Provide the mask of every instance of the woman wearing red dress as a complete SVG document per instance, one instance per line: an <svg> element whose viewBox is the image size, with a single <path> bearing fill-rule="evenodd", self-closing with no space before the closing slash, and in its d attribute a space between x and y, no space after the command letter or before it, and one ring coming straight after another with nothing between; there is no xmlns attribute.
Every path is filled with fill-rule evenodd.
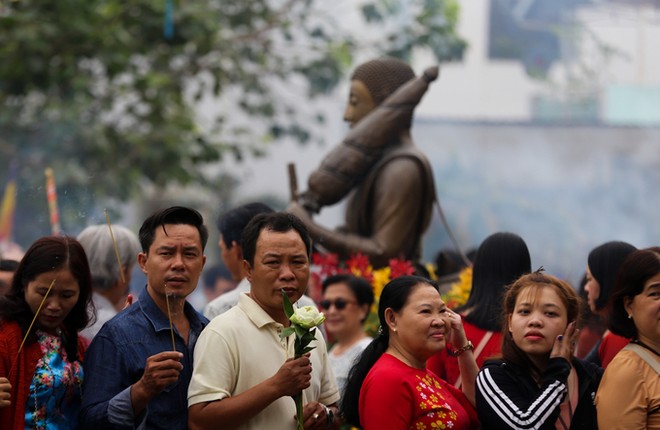
<svg viewBox="0 0 660 430"><path fill-rule="evenodd" d="M378 313L381 326L379 334L365 350L350 372L342 404L342 413L348 423L366 430L379 429L393 429L450 428L454 430L478 429L479 425L474 408L474 382L478 369L472 353L472 345L466 338L459 316L447 308L441 298L436 285L428 279L414 276L403 276L394 279L384 287L380 298ZM462 345L455 353L459 358L462 373L465 394L426 369L426 359L445 348L446 339L450 339L457 345Z"/></svg>

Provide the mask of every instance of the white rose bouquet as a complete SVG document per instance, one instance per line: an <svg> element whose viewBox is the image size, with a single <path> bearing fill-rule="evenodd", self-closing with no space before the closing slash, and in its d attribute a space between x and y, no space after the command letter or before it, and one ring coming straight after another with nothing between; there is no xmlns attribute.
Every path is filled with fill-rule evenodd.
<svg viewBox="0 0 660 430"><path fill-rule="evenodd" d="M284 339L295 333L294 347L295 357L293 358L298 358L315 348L315 346L309 346L312 340L315 340L316 327L323 323L326 320L324 314L319 312L317 308L313 306L305 306L301 308L294 308L287 294L282 289L283 306L285 314L289 318L291 325L280 332L280 338ZM303 416L302 393L293 396L296 406L297 426L298 430L303 430Z"/></svg>

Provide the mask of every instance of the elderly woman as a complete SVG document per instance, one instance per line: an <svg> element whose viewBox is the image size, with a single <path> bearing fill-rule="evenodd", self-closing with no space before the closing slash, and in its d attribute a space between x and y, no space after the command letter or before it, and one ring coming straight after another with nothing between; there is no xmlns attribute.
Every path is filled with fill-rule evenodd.
<svg viewBox="0 0 660 430"><path fill-rule="evenodd" d="M474 378L478 370L472 352L472 345L466 338L459 315L448 309L441 298L436 285L430 280L414 276L401 276L391 281L384 287L379 302L378 314L381 326L380 334L367 348L350 372L342 404L342 411L349 424L361 427L365 430L378 429L389 429L450 428L454 430L474 429L479 427L474 407L468 398L474 396ZM463 386L468 396L426 369L426 359L444 348L448 339L455 345L462 345L453 353L459 356Z"/></svg>
<svg viewBox="0 0 660 430"><path fill-rule="evenodd" d="M112 225L112 234L117 247L116 251L108 225L94 225L84 229L77 238L83 247L87 256L92 274L93 302L96 312L96 319L94 323L82 331L81 335L90 340L94 337L105 323L117 314L122 308L128 292L132 268L141 249L137 236L127 228L117 225ZM118 261L117 252L120 256Z"/></svg>
<svg viewBox="0 0 660 430"><path fill-rule="evenodd" d="M606 370L595 399L597 410L599 427L607 430L652 429L660 429L660 246L636 251L626 259L621 269L613 296L610 320L612 330L633 340L617 354Z"/></svg>
<svg viewBox="0 0 660 430"><path fill-rule="evenodd" d="M322 283L323 299L318 303L326 317L326 331L336 341L327 355L336 378L339 391L343 393L349 371L355 360L369 344L373 340L364 333L363 324L367 317L374 299L372 288L369 282L364 279L347 274L337 274L329 277Z"/></svg>

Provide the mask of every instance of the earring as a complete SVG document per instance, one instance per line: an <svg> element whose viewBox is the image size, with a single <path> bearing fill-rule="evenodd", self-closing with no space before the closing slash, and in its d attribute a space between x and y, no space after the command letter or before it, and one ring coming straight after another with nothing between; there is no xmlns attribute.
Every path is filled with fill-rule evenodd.
<svg viewBox="0 0 660 430"><path fill-rule="evenodd" d="M396 328L395 328L393 328L393 332L395 332L396 334L397 330Z"/></svg>
<svg viewBox="0 0 660 430"><path fill-rule="evenodd" d="M628 319L632 319L632 314L628 314Z"/></svg>

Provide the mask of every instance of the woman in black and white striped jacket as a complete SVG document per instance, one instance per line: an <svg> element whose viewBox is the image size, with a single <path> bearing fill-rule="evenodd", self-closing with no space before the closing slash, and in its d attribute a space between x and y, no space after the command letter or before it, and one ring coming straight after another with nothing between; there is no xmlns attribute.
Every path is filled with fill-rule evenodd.
<svg viewBox="0 0 660 430"><path fill-rule="evenodd" d="M587 364L573 357L573 351L578 332L575 326L579 314L580 300L571 286L563 281L538 271L519 278L511 287L505 296L502 350L502 359L487 361L477 376L476 397L477 410L483 429L548 429L597 429L596 413L593 401L603 371L594 365Z"/></svg>

